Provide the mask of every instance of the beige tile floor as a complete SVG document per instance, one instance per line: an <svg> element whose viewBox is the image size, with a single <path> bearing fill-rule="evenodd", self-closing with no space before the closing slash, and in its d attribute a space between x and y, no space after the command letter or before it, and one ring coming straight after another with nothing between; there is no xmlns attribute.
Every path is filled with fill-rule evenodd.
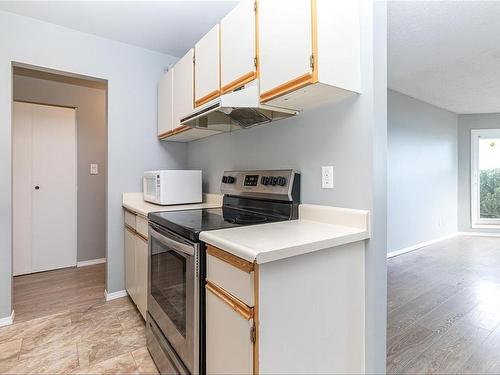
<svg viewBox="0 0 500 375"><path fill-rule="evenodd" d="M460 236L388 260L388 293L387 372L391 374L460 374L500 373L500 238L484 237Z"/></svg>
<svg viewBox="0 0 500 375"><path fill-rule="evenodd" d="M104 265L99 265L78 269L74 268L18 277L14 282L14 305L19 314L13 325L0 328L0 373L15 374L42 373L63 374L158 374L157 370L146 347L145 338L145 323L132 302L126 297L106 302L102 296L104 288ZM30 283L37 286L30 289ZM38 289L38 294L31 289ZM31 297L32 303L27 303Z"/></svg>

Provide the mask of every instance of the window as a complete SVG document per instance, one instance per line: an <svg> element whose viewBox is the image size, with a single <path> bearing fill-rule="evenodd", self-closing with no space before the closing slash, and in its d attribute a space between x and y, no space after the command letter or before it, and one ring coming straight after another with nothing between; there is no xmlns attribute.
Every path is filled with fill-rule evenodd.
<svg viewBox="0 0 500 375"><path fill-rule="evenodd" d="M488 130L471 130L471 204L472 226L475 227L500 226L500 129L492 129Z"/></svg>

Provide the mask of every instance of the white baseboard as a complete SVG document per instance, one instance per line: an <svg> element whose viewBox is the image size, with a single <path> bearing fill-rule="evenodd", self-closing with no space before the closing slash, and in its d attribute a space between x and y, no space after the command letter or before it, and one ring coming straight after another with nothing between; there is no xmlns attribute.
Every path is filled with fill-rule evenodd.
<svg viewBox="0 0 500 375"><path fill-rule="evenodd" d="M10 316L4 318L0 318L0 327L7 326L13 324L15 315L15 313L13 309L12 312Z"/></svg>
<svg viewBox="0 0 500 375"><path fill-rule="evenodd" d="M108 293L106 289L104 292L104 296L106 301L110 301L119 298L126 297L128 294L126 290L116 291L118 292Z"/></svg>
<svg viewBox="0 0 500 375"><path fill-rule="evenodd" d="M77 267L82 267L99 264L104 263L106 263L106 258L97 258L99 259L94 259L90 260L82 261L77 262Z"/></svg>
<svg viewBox="0 0 500 375"><path fill-rule="evenodd" d="M500 233L479 232L459 232L458 234L462 236L472 236L489 237L500 237Z"/></svg>
<svg viewBox="0 0 500 375"><path fill-rule="evenodd" d="M399 250L393 251L387 254L387 258L390 258L403 254L416 250L429 245L457 236L459 233L455 232L448 235L442 237L427 241L419 243L409 247L404 248Z"/></svg>

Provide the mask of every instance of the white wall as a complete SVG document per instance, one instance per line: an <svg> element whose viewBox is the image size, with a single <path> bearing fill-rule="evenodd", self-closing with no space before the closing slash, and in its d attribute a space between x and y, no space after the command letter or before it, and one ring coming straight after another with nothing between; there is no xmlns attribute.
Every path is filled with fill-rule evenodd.
<svg viewBox="0 0 500 375"><path fill-rule="evenodd" d="M165 67L174 61L173 57L105 39L36 20L0 11L0 173L2 177L0 184L0 319L11 314L11 169L11 143L12 61L35 65L108 80L108 152L107 211L107 286L109 293L124 289L123 229L122 224L121 195L123 191L139 191L142 172L147 169L163 168L181 168L185 159L185 146L180 144L161 144L156 137L156 84Z"/></svg>
<svg viewBox="0 0 500 375"><path fill-rule="evenodd" d="M458 164L459 168L458 181L458 205L459 209L458 216L458 223L459 231L466 232L483 232L500 233L500 229L471 228L471 179L470 175L471 167L470 147L471 143L471 129L500 129L500 114L496 113L494 114L481 114L459 115L458 122Z"/></svg>
<svg viewBox="0 0 500 375"><path fill-rule="evenodd" d="M388 97L388 252L393 252L423 242L439 238L457 232L457 115L453 113L389 89Z"/></svg>
<svg viewBox="0 0 500 375"><path fill-rule="evenodd" d="M373 238L369 241L366 256L366 368L368 372L385 372L386 283L386 111L387 107L386 100L386 11L384 2L362 1L361 33L362 53L362 95L352 97L339 103L304 112L293 118L253 128L211 137L190 143L188 147L188 167L202 169L206 191L220 192L220 179L224 170L244 168L295 168L301 172L301 202L372 210L373 228ZM321 190L321 169L323 165L335 165L335 188L331 190Z"/></svg>

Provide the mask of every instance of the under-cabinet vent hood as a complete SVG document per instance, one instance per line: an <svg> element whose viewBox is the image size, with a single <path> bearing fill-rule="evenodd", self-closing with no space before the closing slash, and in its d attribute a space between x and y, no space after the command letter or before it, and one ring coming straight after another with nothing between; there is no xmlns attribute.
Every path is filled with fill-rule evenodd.
<svg viewBox="0 0 500 375"><path fill-rule="evenodd" d="M256 80L229 93L223 95L197 108L189 115L181 119L181 124L196 128L201 128L213 130L221 132L226 132L254 126L290 117L297 114L297 111L261 104L259 98L258 81Z"/></svg>

